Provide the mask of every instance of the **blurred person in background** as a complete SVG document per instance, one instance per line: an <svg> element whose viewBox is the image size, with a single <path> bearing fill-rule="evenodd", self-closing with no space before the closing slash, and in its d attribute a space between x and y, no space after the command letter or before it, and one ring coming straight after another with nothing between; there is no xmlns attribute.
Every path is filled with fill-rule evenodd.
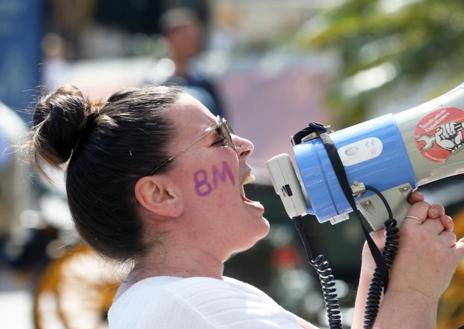
<svg viewBox="0 0 464 329"><path fill-rule="evenodd" d="M105 103L92 103L74 86L65 86L41 99L36 106L30 143L31 156L39 167L45 162L56 167L67 162L66 186L70 209L76 226L82 237L99 253L123 262L131 261L132 267L119 289L108 315L110 328L204 329L209 328L316 328L309 323L284 309L262 291L246 283L223 276L224 262L234 254L248 249L268 234L269 224L263 216L264 209L261 204L246 197L243 186L253 180L251 170L247 162L254 149L252 142L233 133L225 120L215 116L200 102L181 90L170 87L152 87L125 89L113 94ZM415 192L410 199L413 204L400 231L401 241L396 259L391 271L388 291L383 297L375 328L435 328L438 298L448 285L459 261L464 258L464 240L456 241L451 219L445 215L443 206L425 203L421 194ZM370 253L364 247L357 300L352 328L362 328L363 308L375 265ZM373 234L381 248L382 231Z"/></svg>
<svg viewBox="0 0 464 329"><path fill-rule="evenodd" d="M29 206L30 197L29 196L30 190L28 182L28 177L27 166L18 158L21 154L16 151L15 147L19 146L23 142L27 135L28 129L26 125L18 115L4 104L0 101L0 250L8 239L13 231L20 227L19 221L20 213Z"/></svg>
<svg viewBox="0 0 464 329"><path fill-rule="evenodd" d="M69 80L69 75L70 65L67 59L67 50L66 41L59 35L55 33L47 33L44 37L41 43L43 57L42 82L47 91L50 92L58 88Z"/></svg>
<svg viewBox="0 0 464 329"><path fill-rule="evenodd" d="M160 27L168 49L169 58L160 59L144 80L144 84L155 85L172 85L185 88L189 93L193 95L209 108L214 115L226 116L220 94L215 84L194 62L202 49L204 30L200 21L193 10L179 7L166 11L160 19Z"/></svg>

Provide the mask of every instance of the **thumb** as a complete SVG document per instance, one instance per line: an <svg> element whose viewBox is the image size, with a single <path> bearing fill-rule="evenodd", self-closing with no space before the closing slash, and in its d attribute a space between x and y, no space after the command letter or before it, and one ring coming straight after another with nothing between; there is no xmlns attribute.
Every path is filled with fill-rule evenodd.
<svg viewBox="0 0 464 329"><path fill-rule="evenodd" d="M383 248L385 232L385 231L383 228L376 231L371 232L370 235L379 249Z"/></svg>

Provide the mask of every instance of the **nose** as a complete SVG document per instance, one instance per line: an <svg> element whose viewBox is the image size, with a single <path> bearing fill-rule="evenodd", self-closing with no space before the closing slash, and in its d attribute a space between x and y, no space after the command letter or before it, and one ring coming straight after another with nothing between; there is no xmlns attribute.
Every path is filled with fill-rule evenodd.
<svg viewBox="0 0 464 329"><path fill-rule="evenodd" d="M253 143L249 140L236 135L233 135L233 140L235 147L235 149L238 155L240 160L245 160L253 153L254 147Z"/></svg>

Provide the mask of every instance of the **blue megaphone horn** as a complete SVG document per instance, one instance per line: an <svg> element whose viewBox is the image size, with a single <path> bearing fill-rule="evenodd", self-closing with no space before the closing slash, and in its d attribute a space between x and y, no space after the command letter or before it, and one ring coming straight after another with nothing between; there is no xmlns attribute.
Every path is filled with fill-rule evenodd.
<svg viewBox="0 0 464 329"><path fill-rule="evenodd" d="M396 114L388 114L332 133L321 125L313 123L293 136L292 140L297 169L296 170L288 154L280 154L266 162L275 190L282 200L288 215L292 218L308 214L315 215L320 223L328 221L334 224L346 219L352 209L343 192L340 182L340 172L334 169L333 160L329 156L321 133L325 133L332 142L345 173L346 178L358 208L374 230L380 229L387 218L385 206L378 196L367 190L365 186L371 186L381 192L390 206L395 218L400 222L405 216L409 207L407 200L409 193L421 185L447 177L464 173L464 83L447 93L421 105Z"/></svg>

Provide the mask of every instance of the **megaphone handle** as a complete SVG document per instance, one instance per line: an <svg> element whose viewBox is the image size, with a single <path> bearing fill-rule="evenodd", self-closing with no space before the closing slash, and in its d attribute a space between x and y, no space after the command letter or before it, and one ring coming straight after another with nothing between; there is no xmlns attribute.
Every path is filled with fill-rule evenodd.
<svg viewBox="0 0 464 329"><path fill-rule="evenodd" d="M368 297L368 302L366 306L365 321L367 325L366 328L371 328L377 315L380 298L377 298L381 295L382 289L386 292L388 286L389 276L389 269L393 261L396 241L392 241L391 247L392 255L388 257L388 263L369 234L364 222L362 213L358 210L344 167L337 150L330 136L326 132L319 135L327 152L330 161L339 181L340 186L347 200L357 217L366 239L367 244L370 250L376 264L375 272L369 288ZM383 195L374 188L369 189L380 196L383 204ZM386 222L391 222L395 230L397 223L392 217ZM390 209L388 202L385 202L384 207ZM396 234L393 234L393 240L396 240Z"/></svg>
<svg viewBox="0 0 464 329"><path fill-rule="evenodd" d="M410 207L408 200L408 197L412 190L411 184L407 183L381 192L388 203L393 213L393 217L397 220L399 226L401 225ZM374 231L384 228L384 223L388 216L385 209L385 205L376 194L363 198L358 201L358 208Z"/></svg>

